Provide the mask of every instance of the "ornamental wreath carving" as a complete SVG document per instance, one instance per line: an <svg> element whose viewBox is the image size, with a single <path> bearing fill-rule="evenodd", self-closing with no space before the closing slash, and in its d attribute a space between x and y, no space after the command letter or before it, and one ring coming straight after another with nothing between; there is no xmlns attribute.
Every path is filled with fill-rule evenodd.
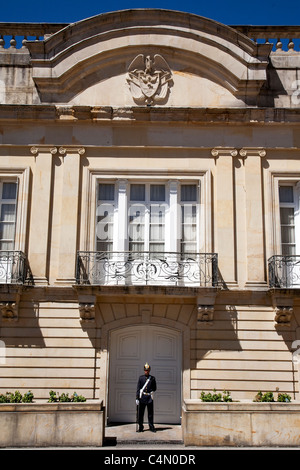
<svg viewBox="0 0 300 470"><path fill-rule="evenodd" d="M131 63L128 69L127 79L133 99L136 103L148 105L162 103L166 102L172 82L172 73L165 59L160 54L154 54L153 61L149 55L138 54Z"/></svg>

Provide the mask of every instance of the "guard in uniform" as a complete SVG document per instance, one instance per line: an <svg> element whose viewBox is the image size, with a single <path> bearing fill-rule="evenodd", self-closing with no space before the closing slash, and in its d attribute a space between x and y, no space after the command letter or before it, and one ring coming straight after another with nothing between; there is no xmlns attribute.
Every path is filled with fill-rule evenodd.
<svg viewBox="0 0 300 470"><path fill-rule="evenodd" d="M150 375L150 367L147 362L144 367L144 375L140 376L138 381L136 395L136 403L138 407L138 421L139 427L137 432L143 432L144 427L143 423L145 408L147 407L148 416L148 420L150 431L156 432L153 422L154 413L153 412L153 394L156 390L156 378Z"/></svg>

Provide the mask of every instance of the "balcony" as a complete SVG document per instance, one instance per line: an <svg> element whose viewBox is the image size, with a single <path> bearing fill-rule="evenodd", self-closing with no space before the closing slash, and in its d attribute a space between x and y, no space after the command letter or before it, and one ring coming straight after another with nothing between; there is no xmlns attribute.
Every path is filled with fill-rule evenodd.
<svg viewBox="0 0 300 470"><path fill-rule="evenodd" d="M152 253L146 252L86 252L80 251L77 256L76 283L82 285L117 286L170 286L193 287L216 287L218 283L218 256L214 253L192 253L184 255L179 253L161 252Z"/></svg>
<svg viewBox="0 0 300 470"><path fill-rule="evenodd" d="M269 287L273 288L294 289L300 289L300 256L282 256L276 255L271 257L268 261L269 281Z"/></svg>
<svg viewBox="0 0 300 470"><path fill-rule="evenodd" d="M30 281L29 268L27 259L24 253L20 251L10 251L0 250L0 284L7 284L22 285Z"/></svg>

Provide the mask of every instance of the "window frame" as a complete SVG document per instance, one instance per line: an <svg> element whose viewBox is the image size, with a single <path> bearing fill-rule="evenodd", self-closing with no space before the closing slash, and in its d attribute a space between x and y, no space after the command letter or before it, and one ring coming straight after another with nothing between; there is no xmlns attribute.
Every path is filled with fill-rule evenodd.
<svg viewBox="0 0 300 470"><path fill-rule="evenodd" d="M273 249L271 255L277 255L284 256L282 253L281 220L280 213L280 207L290 207L293 205L295 209L295 235L296 255L300 253L300 174L281 174L272 174L273 182L273 230ZM294 203L280 203L279 190L280 186L293 186L294 190Z"/></svg>
<svg viewBox="0 0 300 470"><path fill-rule="evenodd" d="M183 172L164 172L152 171L151 173L139 172L130 172L117 173L107 172L96 169L86 168L83 177L82 210L80 237L79 244L80 250L85 251L95 251L96 217L95 218L97 203L97 189L99 181L106 182L110 182L114 181L121 184L124 198L127 205L128 190L126 186L130 183L147 182L158 184L164 181L168 184L179 182L186 183L197 182L198 188L198 211L197 215L198 231L198 242L197 251L201 253L213 253L212 216L212 203L211 199L212 189L212 179L211 170ZM181 251L179 245L175 249L171 246L165 246L165 252ZM124 228L115 223L115 233L120 234ZM117 251L125 251L125 244L120 250L120 243ZM116 206L115 214L117 217L120 208Z"/></svg>
<svg viewBox="0 0 300 470"><path fill-rule="evenodd" d="M30 170L28 166L23 168L15 168L10 170L6 169L0 169L0 182L17 182L16 209L15 231L14 236L14 247L13 251L20 251L26 253L28 238L28 220L27 222L28 214L29 195L30 175Z"/></svg>

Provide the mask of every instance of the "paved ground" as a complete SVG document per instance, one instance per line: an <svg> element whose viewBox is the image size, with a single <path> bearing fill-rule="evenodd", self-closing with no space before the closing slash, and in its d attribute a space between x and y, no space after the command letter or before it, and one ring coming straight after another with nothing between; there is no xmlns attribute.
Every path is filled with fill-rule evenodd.
<svg viewBox="0 0 300 470"><path fill-rule="evenodd" d="M136 424L115 424L113 425L108 425L105 430L105 447L120 447L137 445L140 449L144 445L148 446L153 445L157 446L164 445L183 446L181 425L156 425L156 433L152 433L148 428L148 425L145 425L143 433L136 433Z"/></svg>

